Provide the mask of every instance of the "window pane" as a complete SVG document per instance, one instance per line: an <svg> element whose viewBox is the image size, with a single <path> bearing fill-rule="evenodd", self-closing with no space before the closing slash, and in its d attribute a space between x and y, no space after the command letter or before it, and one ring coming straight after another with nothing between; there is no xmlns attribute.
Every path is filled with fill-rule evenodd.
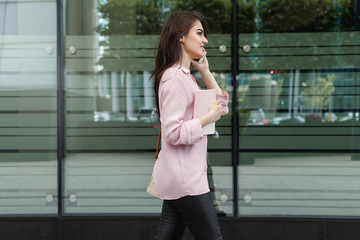
<svg viewBox="0 0 360 240"><path fill-rule="evenodd" d="M65 163L65 213L95 213L102 214L133 213L160 213L162 203L145 192L152 170L157 139L160 124L157 117L151 72L154 66L157 42L163 21L170 12L181 7L182 1L129 1L113 0L115 1L96 1L86 6L74 1L66 1L66 67L65 71L66 99L66 141L67 155ZM226 120L218 126L219 137L210 137L209 149L209 178L220 190L212 195L219 201L223 188L227 195L231 190L231 166L231 145L230 120ZM217 27L209 35L208 55L217 78L225 88L230 89L231 80L230 67L230 49L224 53L219 52L220 44L230 48L231 44L229 25L225 24L222 28ZM224 21L230 21L231 3L227 1L220 9L227 10L221 14L229 14ZM231 215L231 204L224 207ZM85 15L78 15L79 7ZM206 13L210 18L214 15ZM195 78L200 77L194 72ZM210 188L216 188L214 184Z"/></svg>
<svg viewBox="0 0 360 240"><path fill-rule="evenodd" d="M57 85L56 62L56 19L52 16L56 15L56 1L0 1L0 86L0 215L27 214L57 214L57 98L56 89Z"/></svg>
<svg viewBox="0 0 360 240"><path fill-rule="evenodd" d="M352 171L358 167L359 147L359 102L359 33L355 31L354 1L290 1L285 4L280 0L268 0L245 4L254 14L250 16L240 11L240 18L254 23L250 29L241 31L239 55L240 82L238 91L240 164L239 169L239 214L246 215L347 216L358 216L356 192L358 188Z"/></svg>
<svg viewBox="0 0 360 240"><path fill-rule="evenodd" d="M138 31L148 34L159 30L160 23L154 16L151 27L141 26L141 19L137 21L137 11L143 11L148 8L160 14L162 10L151 4L138 6L135 1L94 1L90 4L84 5L79 2L70 1L66 2L66 17L67 21L66 32L66 67L65 71L66 99L66 141L67 155L65 163L65 213L72 214L90 213L103 214L160 212L161 201L152 197L145 192L146 186L151 174L159 126L155 109L150 72L153 67L154 54L157 35L137 35ZM78 13L79 7L85 14L79 18ZM150 17L148 12L144 17Z"/></svg>

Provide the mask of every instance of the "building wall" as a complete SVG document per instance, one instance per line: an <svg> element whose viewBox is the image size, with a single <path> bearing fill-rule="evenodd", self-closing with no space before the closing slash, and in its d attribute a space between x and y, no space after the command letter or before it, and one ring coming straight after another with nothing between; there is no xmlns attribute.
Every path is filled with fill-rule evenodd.
<svg viewBox="0 0 360 240"><path fill-rule="evenodd" d="M140 235L150 235L161 210L161 201L148 196L145 189L152 171L153 158L159 126L154 103L151 74L153 69L157 42L162 22L169 13L177 9L198 10L203 13L209 25L207 52L210 65L218 84L230 94L230 113L217 122L217 134L208 138L209 183L214 191L214 198L227 213L227 217L221 219L224 236L255 239L265 232L270 239L290 239L278 237L275 231L266 231L258 234L247 230L255 226L291 229L297 225L307 226L298 232L322 239L335 236L327 227L333 224L332 220L357 219L359 215L357 171L360 157L359 138L359 62L358 1L292 1L285 3L280 0L256 1L213 1L200 7L193 1L170 1L170 5L157 1L44 1L0 1L0 167L0 214L4 223L14 220L29 230L35 228L37 233L49 234L59 239L73 232L71 226L77 226L84 235L94 233L85 226L96 226L100 220L114 221L106 229L129 220L139 223L135 227ZM44 231L36 225L45 222L48 216L50 220ZM111 239L104 231L99 230L99 239ZM193 69L192 73L202 86L201 76ZM11 225L6 225L4 234L10 234ZM141 223L136 216L150 216ZM310 233L303 233L308 225Z"/></svg>

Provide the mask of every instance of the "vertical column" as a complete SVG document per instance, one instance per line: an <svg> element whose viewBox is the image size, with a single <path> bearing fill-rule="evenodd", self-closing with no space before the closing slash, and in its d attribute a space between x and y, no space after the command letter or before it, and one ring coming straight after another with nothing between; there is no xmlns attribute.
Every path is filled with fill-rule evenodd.
<svg viewBox="0 0 360 240"><path fill-rule="evenodd" d="M354 86L357 86L353 88L354 93L353 94L354 98L353 103L354 103L353 110L352 128L351 151L352 151L351 158L353 160L360 160L360 155L358 147L358 142L354 139L356 138L354 137L359 135L359 122L360 106L359 100L360 88L359 83L360 85L360 74L358 71L354 71ZM360 27L359 25L360 5L360 0L355 0L354 13L354 21L355 31L358 31ZM359 41L359 39L355 39L355 43ZM359 48L357 45L355 48ZM357 53L357 49L353 49L356 51ZM358 63L353 64L356 66L357 64Z"/></svg>
<svg viewBox="0 0 360 240"><path fill-rule="evenodd" d="M115 113L119 113L119 94L118 96L119 86L118 73L116 72L112 72L111 75L111 89L112 107L112 112Z"/></svg>
<svg viewBox="0 0 360 240"><path fill-rule="evenodd" d="M132 77L130 72L126 72L126 117L127 119L131 119L133 116L133 107L132 90L132 85L131 83Z"/></svg>
<svg viewBox="0 0 360 240"><path fill-rule="evenodd" d="M154 106L153 95L152 86L150 81L150 77L151 75L149 72L145 71L144 70L143 77L144 95L144 107L147 108L153 108Z"/></svg>
<svg viewBox="0 0 360 240"><path fill-rule="evenodd" d="M239 127L238 125L239 119L238 121L237 104L237 91L238 69L238 26L237 28L238 20L238 9L237 0L232 0L232 41L231 45L232 53L231 51L232 64L231 68L233 89L232 96L232 109L231 107L232 113L232 155L233 177L233 213L235 217L238 216L238 173L239 151L239 135L238 131Z"/></svg>
<svg viewBox="0 0 360 240"><path fill-rule="evenodd" d="M58 169L57 173L58 189L58 215L62 217L63 211L64 182L64 171L65 147L65 102L64 81L65 47L64 33L63 4L62 0L57 0L56 4L57 10L57 45L57 143L57 151Z"/></svg>

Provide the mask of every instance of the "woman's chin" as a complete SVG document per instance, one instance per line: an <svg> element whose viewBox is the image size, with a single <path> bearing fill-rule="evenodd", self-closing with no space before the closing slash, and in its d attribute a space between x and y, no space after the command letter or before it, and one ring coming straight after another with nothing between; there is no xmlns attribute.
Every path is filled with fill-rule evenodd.
<svg viewBox="0 0 360 240"><path fill-rule="evenodd" d="M203 55L203 53L199 54L201 55L196 55L196 58L194 59L200 59Z"/></svg>

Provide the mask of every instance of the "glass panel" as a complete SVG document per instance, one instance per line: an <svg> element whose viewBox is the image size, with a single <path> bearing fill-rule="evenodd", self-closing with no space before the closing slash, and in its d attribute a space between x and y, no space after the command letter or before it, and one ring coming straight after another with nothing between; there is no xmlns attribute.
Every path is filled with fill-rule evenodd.
<svg viewBox="0 0 360 240"><path fill-rule="evenodd" d="M56 89L57 85L56 58L56 1L8 1L0 0L0 119L0 215L31 214L57 214L57 100Z"/></svg>
<svg viewBox="0 0 360 240"><path fill-rule="evenodd" d="M239 1L239 16L245 27L239 26L240 35L239 64L240 69L238 95L240 137L239 138L240 157L239 176L239 215L244 216L252 215L311 216L359 216L357 191L358 187L357 180L353 172L359 165L359 131L359 85L359 32L354 31L359 21L359 16L354 16L354 1L293 1L270 0L266 1ZM245 13L242 9L251 9Z"/></svg>
<svg viewBox="0 0 360 240"><path fill-rule="evenodd" d="M161 201L152 197L145 192L152 170L159 125L156 112L151 75L154 65L158 36L163 22L167 15L175 9L185 7L189 10L199 8L191 1L134 1L117 0L99 1L65 1L66 39L66 59L65 74L66 96L66 143L67 155L65 163L65 214L74 214L161 213ZM229 91L231 83L230 66L231 41L229 25L231 12L231 1L215 1L217 5L209 4L213 12L205 12L209 19L211 32L207 49L209 60L215 75L223 88ZM216 191L213 196L220 202L221 195L228 194L221 199L230 198L231 188L231 144L230 117L218 124L218 136L209 138L209 160L212 166L209 170L209 182L216 182ZM214 18L214 11L218 11L225 16L221 27ZM231 204L225 200L223 206L227 212L231 214ZM220 53L219 46L224 44L225 50ZM200 76L194 72L195 78Z"/></svg>

